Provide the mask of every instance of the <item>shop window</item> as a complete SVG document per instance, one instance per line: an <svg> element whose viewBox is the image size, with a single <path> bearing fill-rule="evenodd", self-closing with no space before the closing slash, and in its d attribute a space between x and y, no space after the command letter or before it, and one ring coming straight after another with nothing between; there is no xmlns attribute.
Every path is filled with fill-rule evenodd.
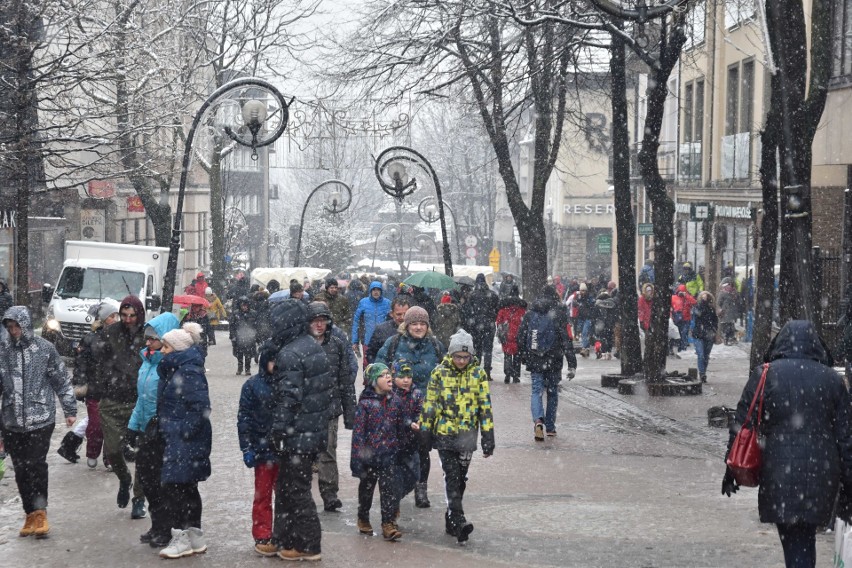
<svg viewBox="0 0 852 568"><path fill-rule="evenodd" d="M687 42L684 47L684 50L688 50L703 44L705 40L706 28L706 0L700 0L694 4L693 8L689 12L687 16Z"/></svg>
<svg viewBox="0 0 852 568"><path fill-rule="evenodd" d="M841 79L846 83L852 80L852 0L840 0L833 3L832 14L832 64L831 75L834 80Z"/></svg>
<svg viewBox="0 0 852 568"><path fill-rule="evenodd" d="M683 130L683 138L679 151L679 173L681 181L700 181L702 176L702 146L704 119L704 88L705 84L703 78L685 84L683 99L683 106L684 110L682 122Z"/></svg>
<svg viewBox="0 0 852 568"><path fill-rule="evenodd" d="M729 67L727 74L725 124L725 134L722 139L721 178L726 179L746 179L750 178L751 160L751 131L753 120L754 98L754 60L747 60Z"/></svg>

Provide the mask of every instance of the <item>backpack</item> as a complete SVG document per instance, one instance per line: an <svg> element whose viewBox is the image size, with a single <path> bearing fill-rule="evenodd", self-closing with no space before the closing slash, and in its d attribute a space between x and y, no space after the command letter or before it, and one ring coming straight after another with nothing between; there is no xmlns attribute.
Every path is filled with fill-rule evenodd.
<svg viewBox="0 0 852 568"><path fill-rule="evenodd" d="M527 313L529 316L528 326L525 341L526 352L543 355L551 351L557 343L557 333L556 328L552 319L548 313L543 313L532 310Z"/></svg>

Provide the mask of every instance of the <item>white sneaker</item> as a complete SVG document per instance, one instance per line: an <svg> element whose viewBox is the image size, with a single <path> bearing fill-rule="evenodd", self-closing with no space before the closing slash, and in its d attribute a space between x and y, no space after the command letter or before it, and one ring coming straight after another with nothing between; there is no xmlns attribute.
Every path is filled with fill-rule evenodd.
<svg viewBox="0 0 852 568"><path fill-rule="evenodd" d="M188 534L192 551L195 554L203 553L207 551L207 546L203 531L199 528L190 527L186 531Z"/></svg>
<svg viewBox="0 0 852 568"><path fill-rule="evenodd" d="M87 466L90 468L94 469L97 465L97 459L95 458L87 458Z"/></svg>
<svg viewBox="0 0 852 568"><path fill-rule="evenodd" d="M163 558L168 558L173 559L187 556L191 556L193 552L188 531L177 529L171 529L172 538L168 546L160 551L159 556Z"/></svg>

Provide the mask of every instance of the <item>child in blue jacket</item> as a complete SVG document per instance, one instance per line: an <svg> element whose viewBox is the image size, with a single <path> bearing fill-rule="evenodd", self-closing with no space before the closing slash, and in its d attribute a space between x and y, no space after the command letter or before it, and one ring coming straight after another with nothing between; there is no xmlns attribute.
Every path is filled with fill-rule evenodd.
<svg viewBox="0 0 852 568"><path fill-rule="evenodd" d="M412 423L418 422L422 408L424 397L421 391L413 386L413 371L410 363L405 360L400 360L393 363L392 372L394 383L393 389L400 402L402 429L400 433L400 446L396 455L395 466L396 497L397 503L415 488L416 484L419 480L420 465L419 452L419 434L411 428Z"/></svg>
<svg viewBox="0 0 852 568"><path fill-rule="evenodd" d="M237 425L240 448L246 466L255 470L255 488L252 512L252 535L255 541L255 551L262 556L270 557L277 555L278 549L271 541L273 521L272 499L279 469L277 457L272 445L270 434L273 422L274 403L272 393L272 384L274 379L276 350L273 342L267 341L261 347L259 355L259 372L247 380L242 387L239 405Z"/></svg>

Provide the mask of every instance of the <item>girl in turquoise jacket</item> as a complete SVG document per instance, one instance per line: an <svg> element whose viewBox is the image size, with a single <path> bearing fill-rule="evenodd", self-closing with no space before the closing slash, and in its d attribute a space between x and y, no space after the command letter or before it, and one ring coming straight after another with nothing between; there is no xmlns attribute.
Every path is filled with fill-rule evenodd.
<svg viewBox="0 0 852 568"><path fill-rule="evenodd" d="M152 422L156 422L159 377L157 367L165 355L160 351L163 345L162 337L168 332L179 328L180 323L173 313L163 313L147 323L144 330L146 345L140 352L143 363L139 370L137 386L137 401L129 421L125 444L128 449L125 453L127 458L136 456L136 482L140 484L148 501L148 510L151 520L151 529L140 537L140 541L149 543L153 547L167 546L170 539L170 523L165 514L160 492L160 479L163 462L164 444ZM134 514L139 507L144 517L144 500L138 504L134 498Z"/></svg>

